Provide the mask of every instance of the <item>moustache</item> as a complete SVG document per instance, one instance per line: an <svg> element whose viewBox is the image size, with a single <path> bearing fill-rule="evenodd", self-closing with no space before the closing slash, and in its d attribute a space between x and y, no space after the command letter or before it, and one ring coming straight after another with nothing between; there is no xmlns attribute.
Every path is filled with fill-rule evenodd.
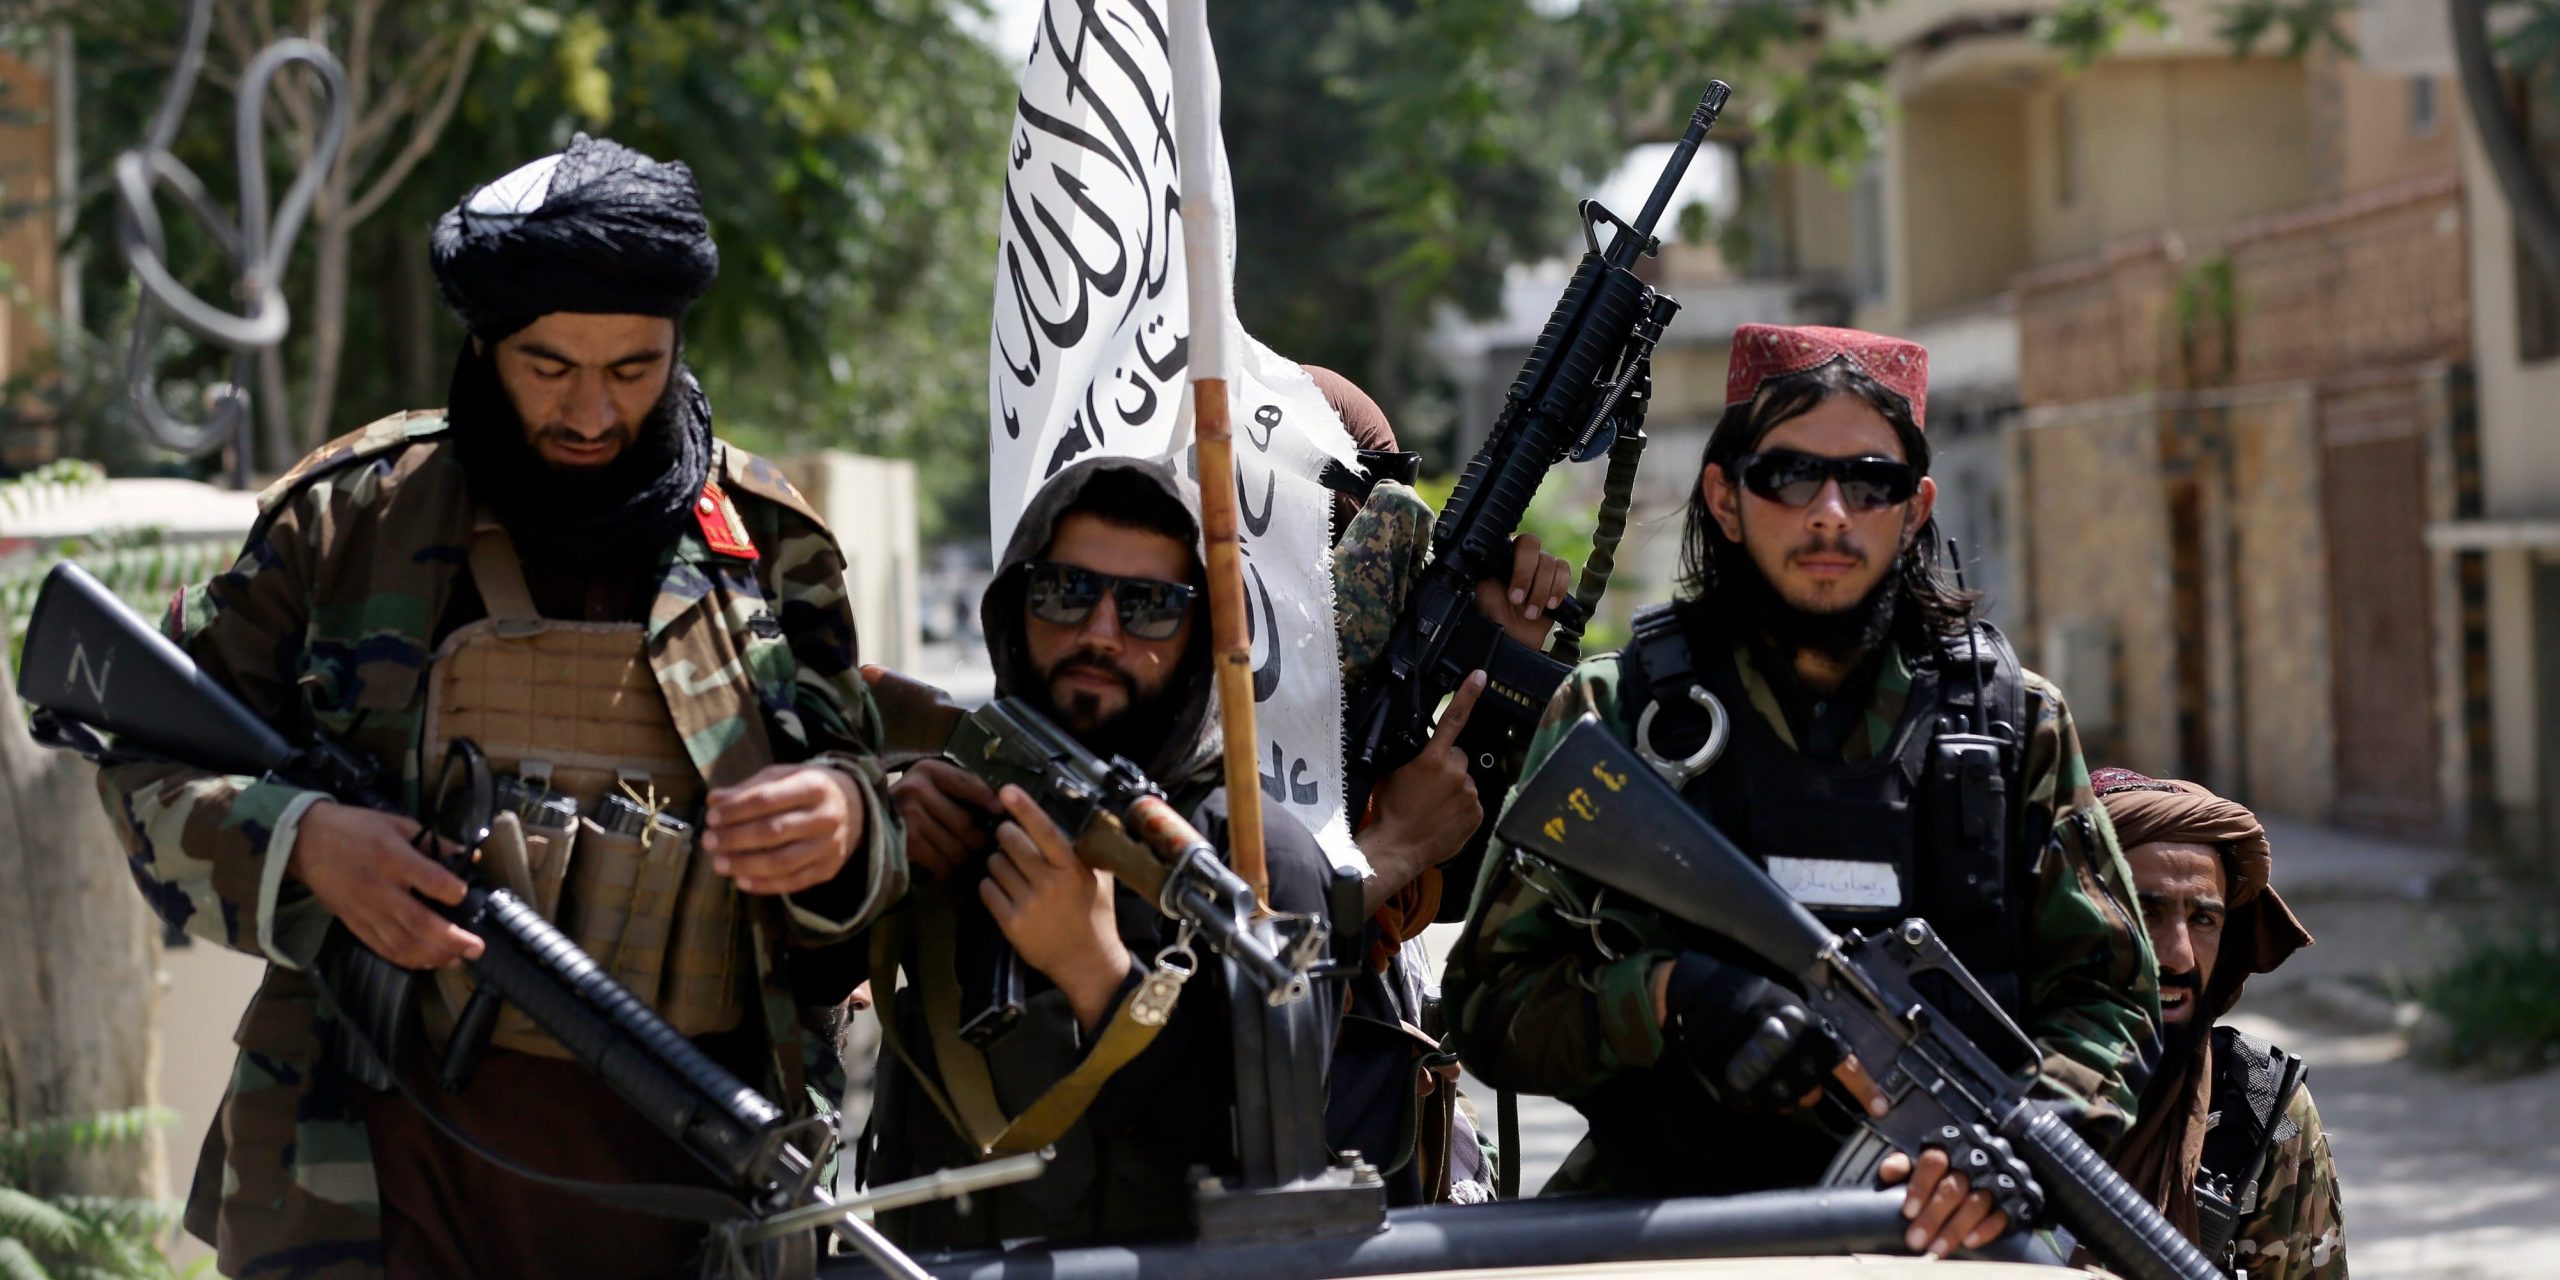
<svg viewBox="0 0 2560 1280"><path fill-rule="evenodd" d="M2164 991L2171 988L2181 988L2193 993L2200 993L2201 982L2198 973L2193 970L2176 972L2162 972L2159 977L2159 982Z"/></svg>
<svg viewBox="0 0 2560 1280"><path fill-rule="evenodd" d="M1862 567L1868 562L1868 555L1862 548L1853 543L1844 534L1827 536L1817 535L1798 545L1789 552L1789 560L1796 560L1811 556L1834 556L1850 558Z"/></svg>
<svg viewBox="0 0 2560 1280"><path fill-rule="evenodd" d="M1124 691L1133 696L1137 690L1134 676L1111 663L1100 655L1091 653L1077 653L1063 659L1052 667L1048 674L1048 681L1053 683L1075 670L1084 669L1105 674L1120 684Z"/></svg>

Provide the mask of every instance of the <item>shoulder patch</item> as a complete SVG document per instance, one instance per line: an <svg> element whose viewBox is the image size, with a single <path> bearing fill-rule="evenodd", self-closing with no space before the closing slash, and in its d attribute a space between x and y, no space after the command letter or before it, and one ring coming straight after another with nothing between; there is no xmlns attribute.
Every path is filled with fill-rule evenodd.
<svg viewBox="0 0 2560 1280"><path fill-rule="evenodd" d="M709 548L719 554L753 561L759 558L759 553L735 506L716 481L707 481L695 505L695 511L701 532Z"/></svg>
<svg viewBox="0 0 2560 1280"><path fill-rule="evenodd" d="M761 499L787 509L832 537L824 519L776 465L723 440L716 443L720 454L716 471L719 485L728 496Z"/></svg>
<svg viewBox="0 0 2560 1280"><path fill-rule="evenodd" d="M393 452L414 440L443 433L447 424L442 410L419 410L390 415L324 444L306 456L258 495L260 516L272 515L317 479L360 461Z"/></svg>

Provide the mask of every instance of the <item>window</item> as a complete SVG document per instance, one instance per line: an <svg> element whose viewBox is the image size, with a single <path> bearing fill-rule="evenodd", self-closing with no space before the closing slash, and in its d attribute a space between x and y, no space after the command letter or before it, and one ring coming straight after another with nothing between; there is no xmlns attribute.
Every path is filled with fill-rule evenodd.
<svg viewBox="0 0 2560 1280"><path fill-rule="evenodd" d="M2408 126L2411 137L2427 137L2435 132L2440 122L2440 115L2436 80L2432 76L2418 75L2408 78Z"/></svg>
<svg viewBox="0 0 2560 1280"><path fill-rule="evenodd" d="M2080 117L2075 93L2066 89L2056 94L2055 130L2056 204L2067 208L2077 202L2082 184L2082 147Z"/></svg>

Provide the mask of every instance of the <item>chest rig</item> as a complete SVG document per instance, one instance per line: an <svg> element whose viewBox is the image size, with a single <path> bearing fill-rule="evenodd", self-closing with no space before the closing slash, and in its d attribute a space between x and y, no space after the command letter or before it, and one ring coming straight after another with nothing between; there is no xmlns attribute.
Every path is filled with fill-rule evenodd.
<svg viewBox="0 0 2560 1280"><path fill-rule="evenodd" d="M2025 709L2023 671L2004 637L1992 626L1944 640L1938 653L1915 656L1907 702L1886 741L1867 759L1851 762L1810 757L1793 747L1754 705L1729 646L1699 653L1671 605L1640 610L1623 661L1622 707L1628 716L1650 715L1642 743L1661 757L1703 762L1682 787L1685 797L1829 928L1873 933L1912 916L1926 918L2011 1019L2022 1016L2023 941L2035 851L2009 849L2020 821ZM1966 1016L1964 1000L1941 1004L1985 1044L1989 1020ZM1724 712L1713 716L1696 691L1710 695Z"/></svg>
<svg viewBox="0 0 2560 1280"><path fill-rule="evenodd" d="M481 859L482 871L526 900L607 971L687 1037L731 1030L743 1020L752 965L744 912L735 887L696 852L693 833L705 787L673 721L648 655L645 623L552 620L539 615L504 527L484 513L475 520L467 560L488 615L456 629L437 649L429 668L424 740L432 759L454 738L471 738L527 802L498 812ZM438 972L438 999L425 1001L427 1030L439 1043L448 1035L473 986L460 970ZM566 1050L510 1006L497 1022L492 1042L519 1051L566 1058Z"/></svg>
<svg viewBox="0 0 2560 1280"><path fill-rule="evenodd" d="M2212 1028L2212 1100L2207 1132L2194 1185L2197 1200L2200 1250L2227 1273L2235 1271L2234 1239L2240 1222L2260 1211L2263 1185L2274 1151L2302 1133L2288 1109L2307 1073L2302 1057L2219 1024Z"/></svg>

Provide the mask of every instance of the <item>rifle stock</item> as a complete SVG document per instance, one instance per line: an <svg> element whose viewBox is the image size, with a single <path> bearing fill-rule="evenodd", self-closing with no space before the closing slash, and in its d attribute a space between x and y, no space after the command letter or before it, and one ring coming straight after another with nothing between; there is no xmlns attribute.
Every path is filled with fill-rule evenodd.
<svg viewBox="0 0 2560 1280"><path fill-rule="evenodd" d="M1886 1151L1946 1147L1955 1167L2000 1199L2015 1221L2033 1215L2038 1185L2050 1191L2040 1204L2110 1266L2138 1280L2211 1280L2220 1273L2050 1109L2027 1098L2036 1049L2006 1020L1925 921L1913 919L1873 937L1835 935L1785 892L1594 717L1587 715L1564 736L1502 817L1497 832L1512 846L1708 932L1729 939L1791 979L1891 1099L1888 1116L1865 1121L1834 1162L1831 1181L1864 1183ZM2023 1050L2029 1078L2004 1067L1956 1027L1913 979L1934 970L1987 1009Z"/></svg>
<svg viewBox="0 0 2560 1280"><path fill-rule="evenodd" d="M267 778L328 793L344 802L389 809L369 763L357 752L323 738L295 747L82 569L66 562L49 572L30 621L17 693L37 708L36 724L48 744L72 749L104 764L156 759L217 772ZM466 965L480 986L515 1004L652 1122L731 1184L766 1194L794 1186L792 1141L809 1139L806 1128L699 1050L513 893L472 883L459 907L420 900L484 940L484 954ZM342 1017L365 1017L367 1038L389 1049L405 1036L399 1021L412 1015L415 976L366 949L343 924L333 923L315 975ZM394 1084L388 1064L376 1059L371 1072L343 1063L377 1089ZM468 865L450 868L472 881Z"/></svg>

